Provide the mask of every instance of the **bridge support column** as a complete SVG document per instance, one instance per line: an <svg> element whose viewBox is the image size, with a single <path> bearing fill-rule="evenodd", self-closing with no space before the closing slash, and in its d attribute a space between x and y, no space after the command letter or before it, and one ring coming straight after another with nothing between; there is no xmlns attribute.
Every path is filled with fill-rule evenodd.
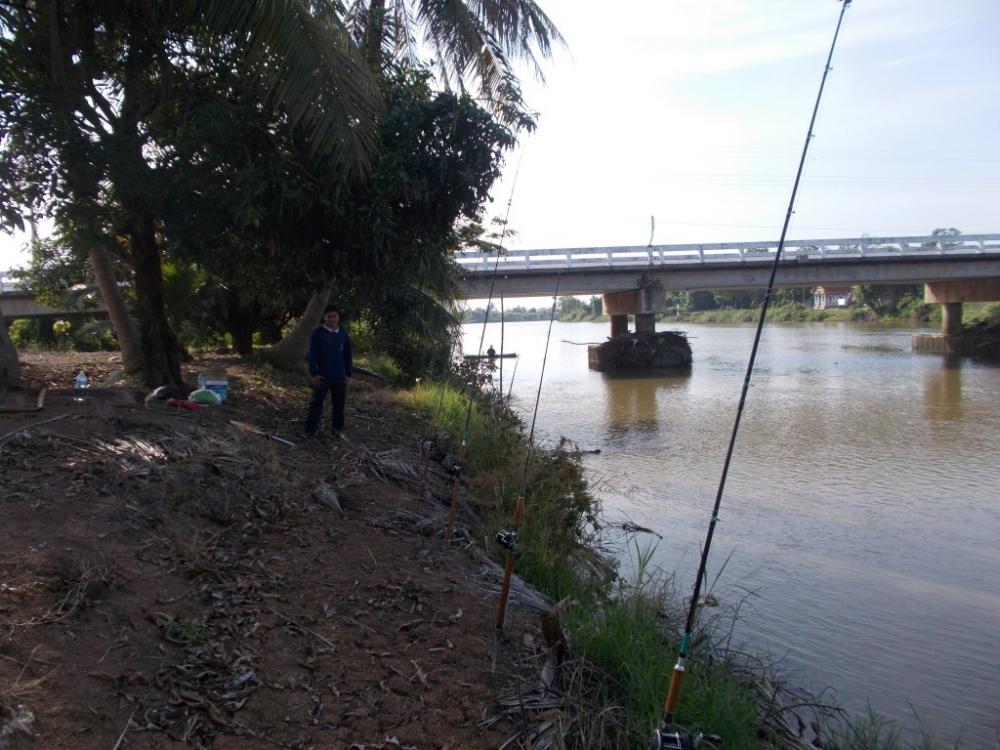
<svg viewBox="0 0 1000 750"><path fill-rule="evenodd" d="M628 334L628 314L610 314L611 330L611 337L614 338Z"/></svg>
<svg viewBox="0 0 1000 750"><path fill-rule="evenodd" d="M925 303L942 304L942 331L940 335L914 335L912 344L915 350L926 352L966 355L971 353L972 348L978 348L981 342L977 343L962 327L962 311L964 302L980 302L1000 300L1000 278L985 278L983 279L933 281L925 283Z"/></svg>
<svg viewBox="0 0 1000 750"><path fill-rule="evenodd" d="M942 304L942 335L949 336L959 334L962 329L962 324L963 304L960 302L950 302Z"/></svg>
<svg viewBox="0 0 1000 750"><path fill-rule="evenodd" d="M653 333L655 329L655 313L663 311L665 304L665 293L661 286L650 286L645 288L619 292L607 293L603 296L604 312L611 317L611 338L628 333L627 320L629 315L636 315L636 333Z"/></svg>

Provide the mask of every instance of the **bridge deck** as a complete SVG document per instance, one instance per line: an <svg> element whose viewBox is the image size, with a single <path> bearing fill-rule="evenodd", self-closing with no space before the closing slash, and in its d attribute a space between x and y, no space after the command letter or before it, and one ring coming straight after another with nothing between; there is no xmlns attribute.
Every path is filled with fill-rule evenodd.
<svg viewBox="0 0 1000 750"><path fill-rule="evenodd" d="M777 242L733 243L509 250L498 259L495 253L467 252L456 254L463 283L463 293L473 297L487 294L496 269L498 289L507 294L539 295L552 293L556 275L562 277L561 287L566 294L596 294L637 287L636 273L645 274L674 289L725 288L765 286L777 248ZM1000 275L1000 234L946 236L874 237L790 241L785 244L779 269L779 283L789 285L864 283L910 283L941 278L971 278Z"/></svg>

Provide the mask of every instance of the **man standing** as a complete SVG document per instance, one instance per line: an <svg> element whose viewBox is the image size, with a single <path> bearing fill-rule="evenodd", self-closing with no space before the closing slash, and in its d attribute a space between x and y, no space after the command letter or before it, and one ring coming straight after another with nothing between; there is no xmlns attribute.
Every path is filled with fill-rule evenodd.
<svg viewBox="0 0 1000 750"><path fill-rule="evenodd" d="M352 373L352 358L350 341L346 332L339 325L339 310L334 306L328 306L325 311L322 325L316 328L311 335L308 356L308 365L313 387L313 392L306 419L305 429L306 435L314 435L318 426L327 392L331 394L332 408L332 430L335 435L341 434L344 428L344 413L347 385Z"/></svg>

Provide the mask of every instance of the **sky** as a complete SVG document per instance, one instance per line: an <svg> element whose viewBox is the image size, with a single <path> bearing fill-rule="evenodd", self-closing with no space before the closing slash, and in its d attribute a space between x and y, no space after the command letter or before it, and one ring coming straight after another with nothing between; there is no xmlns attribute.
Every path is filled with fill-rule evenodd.
<svg viewBox="0 0 1000 750"><path fill-rule="evenodd" d="M544 64L545 85L529 77L524 86L528 104L538 112L538 126L507 159L487 213L503 219L509 209L510 236L503 244L512 248L646 245L654 216L653 244L777 239L841 3L832 0L539 0L568 43ZM937 227L955 227L967 234L1000 232L1000 0L855 0L848 9L818 118L789 234L791 239L928 234ZM0 236L0 270L25 262L22 237Z"/></svg>

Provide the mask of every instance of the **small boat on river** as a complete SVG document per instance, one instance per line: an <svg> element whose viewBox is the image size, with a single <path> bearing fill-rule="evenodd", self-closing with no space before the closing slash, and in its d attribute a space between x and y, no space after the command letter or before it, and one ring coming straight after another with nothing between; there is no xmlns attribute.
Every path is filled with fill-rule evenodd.
<svg viewBox="0 0 1000 750"><path fill-rule="evenodd" d="M501 354L465 354L463 358L470 360L477 360L486 359L488 360L500 358L515 358L519 355L515 353L503 353Z"/></svg>

